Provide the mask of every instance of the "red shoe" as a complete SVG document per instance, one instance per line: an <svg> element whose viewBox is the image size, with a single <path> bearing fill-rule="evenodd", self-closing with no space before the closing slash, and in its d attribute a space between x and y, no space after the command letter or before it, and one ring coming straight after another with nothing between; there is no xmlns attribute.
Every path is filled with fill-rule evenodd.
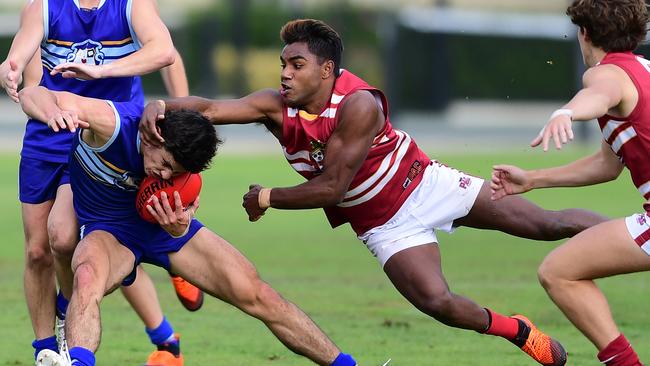
<svg viewBox="0 0 650 366"><path fill-rule="evenodd" d="M188 311L196 311L200 309L203 305L204 295L203 291L199 289L185 280L181 277L173 275L170 275L171 280L175 289L177 296L179 300Z"/></svg>
<svg viewBox="0 0 650 366"><path fill-rule="evenodd" d="M567 353L561 344L539 330L529 319L522 315L515 315L511 317L520 321L520 329L519 333L513 342L521 348L526 353L540 364L547 366L562 366L566 365L567 359Z"/></svg>

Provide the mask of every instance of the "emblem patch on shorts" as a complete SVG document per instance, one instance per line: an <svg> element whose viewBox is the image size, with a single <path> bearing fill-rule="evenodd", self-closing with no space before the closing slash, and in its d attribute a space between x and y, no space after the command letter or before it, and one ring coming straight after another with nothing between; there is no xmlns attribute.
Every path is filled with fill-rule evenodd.
<svg viewBox="0 0 650 366"><path fill-rule="evenodd" d="M459 178L459 187L463 189L467 189L471 184L471 178L466 176L464 176Z"/></svg>

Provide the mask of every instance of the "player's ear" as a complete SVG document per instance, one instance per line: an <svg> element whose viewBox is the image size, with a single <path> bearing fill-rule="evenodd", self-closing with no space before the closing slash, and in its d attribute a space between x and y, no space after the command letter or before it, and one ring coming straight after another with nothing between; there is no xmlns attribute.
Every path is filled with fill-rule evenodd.
<svg viewBox="0 0 650 366"><path fill-rule="evenodd" d="M334 62L331 60L327 60L329 61L324 62L322 67L321 68L321 75L322 79L326 79L329 78L334 71Z"/></svg>

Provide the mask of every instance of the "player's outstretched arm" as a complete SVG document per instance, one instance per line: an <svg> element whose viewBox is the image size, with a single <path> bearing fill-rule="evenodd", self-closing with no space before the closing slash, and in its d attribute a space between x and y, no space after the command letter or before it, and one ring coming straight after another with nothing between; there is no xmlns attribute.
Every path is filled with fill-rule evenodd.
<svg viewBox="0 0 650 366"><path fill-rule="evenodd" d="M553 113L546 125L535 139L531 141L531 147L542 145L544 151L548 151L548 145L552 139L556 149L561 149L563 145L573 139L572 121L588 121L602 116L622 104L625 92L624 88L631 83L623 70L614 65L603 65L587 70L583 77L584 88L577 93L565 106Z"/></svg>
<svg viewBox="0 0 650 366"><path fill-rule="evenodd" d="M166 111L187 110L199 112L211 121L214 125L233 124L264 123L277 136L281 130L282 112L282 101L278 90L267 89L255 92L239 99L221 100L215 100L193 96L164 100L151 101L145 108L140 124L140 129L142 133L142 138L146 143L155 144L164 142L163 138L158 133L155 125L157 121L163 119Z"/></svg>
<svg viewBox="0 0 650 366"><path fill-rule="evenodd" d="M600 150L592 155L563 166L545 169L526 171L514 166L506 165L494 165L491 181L492 199L498 199L511 194L517 194L540 188L563 187L574 187L598 184L616 179L623 169L623 165L607 143L603 142Z"/></svg>
<svg viewBox="0 0 650 366"><path fill-rule="evenodd" d="M334 206L342 201L354 177L366 158L375 137L384 126L384 120L374 98L370 92L361 91L353 94L343 104L340 111L341 115L338 125L327 142L326 155L323 164L325 168L322 174L302 184L288 188L263 189L258 185L253 185L245 196L243 204L252 222L260 218L266 208L271 207L285 209L304 209Z"/></svg>
<svg viewBox="0 0 650 366"><path fill-rule="evenodd" d="M94 65L75 63L63 63L57 66L51 71L52 76L60 73L66 78L95 79L113 77L122 77L147 74L161 69L174 63L175 51L169 32L159 16L155 0L139 0L133 2L131 13L132 24L142 48L128 56L103 65Z"/></svg>
<svg viewBox="0 0 650 366"><path fill-rule="evenodd" d="M111 138L115 130L116 124L116 117L112 106L108 104L105 100L83 97L67 92L51 91L41 86L24 88L19 94L21 106L26 114L35 119L46 123L57 132L64 129L74 131L78 128L87 128L90 132L83 135L84 140L92 146L101 146Z"/></svg>
<svg viewBox="0 0 650 366"><path fill-rule="evenodd" d="M44 34L43 26L42 5L42 0L35 0L29 2L22 11L21 16L20 27L14 38L10 49L6 59L0 66L0 83L12 100L18 103L18 87L22 81L22 75L28 63L37 51Z"/></svg>

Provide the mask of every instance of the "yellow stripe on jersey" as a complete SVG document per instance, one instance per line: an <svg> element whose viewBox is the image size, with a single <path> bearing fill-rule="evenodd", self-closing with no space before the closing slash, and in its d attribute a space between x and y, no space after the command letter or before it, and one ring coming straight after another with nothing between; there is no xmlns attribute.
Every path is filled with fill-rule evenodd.
<svg viewBox="0 0 650 366"><path fill-rule="evenodd" d="M48 43L52 43L57 45L68 46L72 46L73 42L69 41L65 41L50 39L49 39L45 42Z"/></svg>
<svg viewBox="0 0 650 366"><path fill-rule="evenodd" d="M101 41L102 46L103 45L110 46L123 45L128 43L132 41L132 38L130 37L125 38L125 39L117 41Z"/></svg>
<svg viewBox="0 0 650 366"><path fill-rule="evenodd" d="M313 114L311 114L303 110L300 110L299 112L299 116L304 119L311 121L312 121L319 117L319 115Z"/></svg>
<svg viewBox="0 0 650 366"><path fill-rule="evenodd" d="M111 163L103 158L99 154L95 153L95 154L107 167L120 174L122 174L126 172L126 170L124 170L115 166Z"/></svg>

